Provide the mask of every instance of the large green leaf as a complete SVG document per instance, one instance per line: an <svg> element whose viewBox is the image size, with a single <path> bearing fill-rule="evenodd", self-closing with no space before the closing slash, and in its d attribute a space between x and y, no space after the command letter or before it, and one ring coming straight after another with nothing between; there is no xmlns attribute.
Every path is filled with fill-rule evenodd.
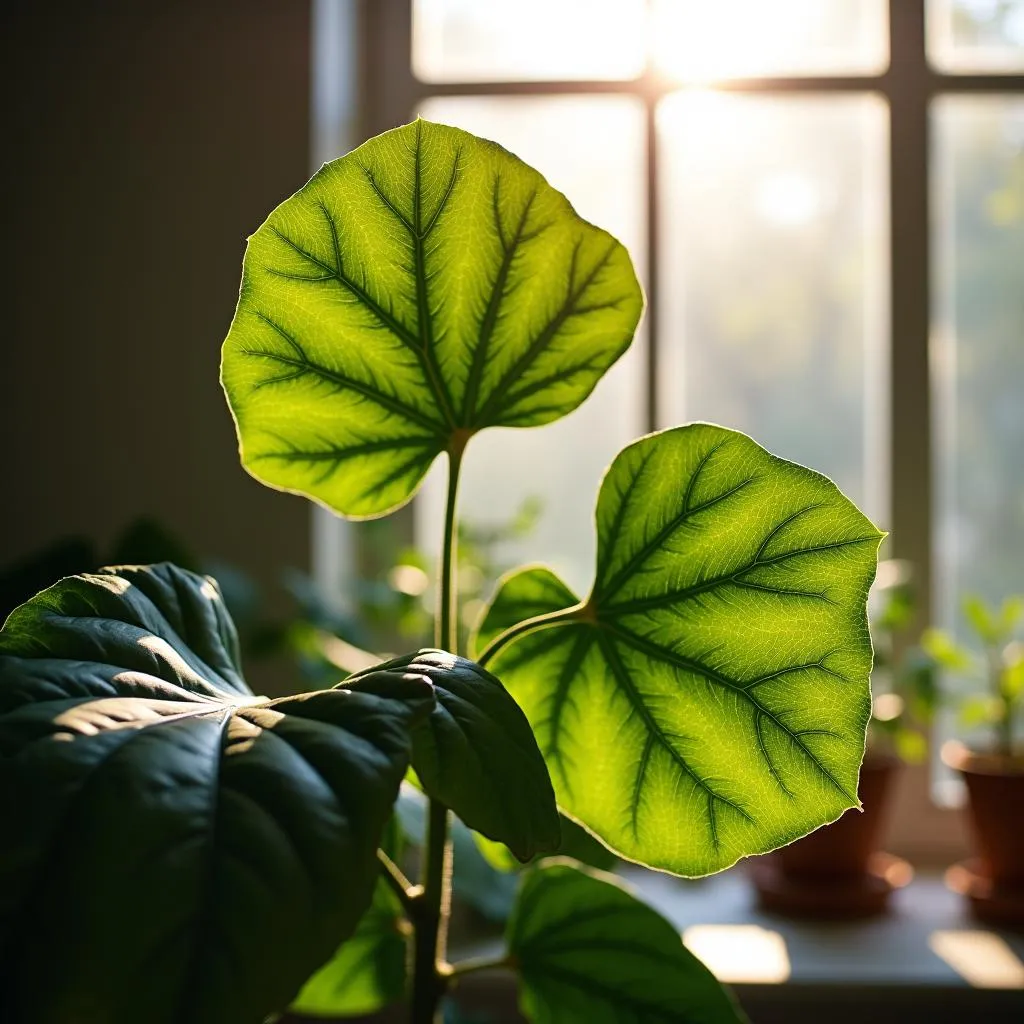
<svg viewBox="0 0 1024 1024"><path fill-rule="evenodd" d="M255 477L272 486L310 496L345 515L377 516L409 500L435 456L487 426L536 426L575 410L630 343L643 303L628 253L613 237L584 221L540 174L497 145L457 129L421 121L387 132L321 169L301 191L278 207L248 241L238 308L223 348L222 378L238 430L243 464Z"/></svg>
<svg viewBox="0 0 1024 1024"><path fill-rule="evenodd" d="M550 777L527 718L497 678L471 661L441 651L426 650L376 666L370 674L385 672L409 673L429 679L434 685L436 702L432 713L414 729L412 764L425 791L455 812L468 827L508 846L523 862L537 854L557 850L560 836L559 819ZM358 688L362 674L350 677L346 684Z"/></svg>
<svg viewBox="0 0 1024 1024"><path fill-rule="evenodd" d="M0 897L0 1019L33 1024L73 1021L221 1024L254 1024L288 1003L305 980L353 930L370 900L378 875L375 851L409 760L410 730L433 707L432 687L424 677L386 673L362 680L358 692L341 689L275 700L253 697L240 674L234 630L213 580L166 565L126 567L65 579L13 612L0 636Z"/></svg>
<svg viewBox="0 0 1024 1024"><path fill-rule="evenodd" d="M521 615L548 616L498 642L485 659L526 711L551 771L559 804L625 857L678 873L696 876L726 867L742 856L774 849L856 806L857 780L870 708L868 678L872 659L865 606L881 535L834 485L821 475L772 456L743 434L700 423L646 437L621 452L604 478L597 506L598 551L596 581L584 604L547 570L532 568L505 579L484 619L476 644L480 649Z"/></svg>
<svg viewBox="0 0 1024 1024"><path fill-rule="evenodd" d="M534 1024L565 1024L582 1020L592 1024L736 1024L745 1019L713 975L687 950L671 924L629 892L617 878L561 860L552 860L526 872L507 932L508 949L521 979L520 1008Z"/></svg>

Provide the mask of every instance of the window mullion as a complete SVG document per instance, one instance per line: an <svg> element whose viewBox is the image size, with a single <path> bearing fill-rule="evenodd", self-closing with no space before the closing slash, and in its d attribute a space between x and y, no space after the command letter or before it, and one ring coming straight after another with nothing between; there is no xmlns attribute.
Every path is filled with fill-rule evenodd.
<svg viewBox="0 0 1024 1024"><path fill-rule="evenodd" d="M891 447L891 554L913 563L918 597L916 628L921 628L930 621L932 608L932 456L930 430L929 313L928 104L931 76L926 60L924 0L901 0L890 3L891 62L889 97L890 105L891 357L890 370Z"/></svg>

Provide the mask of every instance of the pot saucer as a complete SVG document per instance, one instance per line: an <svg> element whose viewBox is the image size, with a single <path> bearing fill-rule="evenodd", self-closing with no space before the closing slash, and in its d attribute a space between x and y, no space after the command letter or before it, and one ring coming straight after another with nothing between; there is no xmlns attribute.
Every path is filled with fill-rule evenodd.
<svg viewBox="0 0 1024 1024"><path fill-rule="evenodd" d="M847 919L871 916L883 912L893 891L906 885L913 876L913 869L907 861L882 851L871 856L866 872L859 876L800 876L786 875L770 855L750 862L749 867L757 892L759 906L763 909L788 916L821 919Z"/></svg>
<svg viewBox="0 0 1024 1024"><path fill-rule="evenodd" d="M1024 887L1000 885L994 882L984 873L978 860L973 858L952 865L944 875L946 887L967 899L975 916L988 923L1019 928L1024 926Z"/></svg>

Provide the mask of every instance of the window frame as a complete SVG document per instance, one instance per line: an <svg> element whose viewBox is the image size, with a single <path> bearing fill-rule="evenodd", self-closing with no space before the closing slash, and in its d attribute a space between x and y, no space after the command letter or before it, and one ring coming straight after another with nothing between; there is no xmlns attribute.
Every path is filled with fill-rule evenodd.
<svg viewBox="0 0 1024 1024"><path fill-rule="evenodd" d="M858 94L879 96L889 113L889 359L885 377L888 392L879 405L888 415L889 556L913 563L919 604L908 637L915 637L932 619L937 606L933 514L937 480L934 438L938 429L932 399L935 390L929 354L931 338L930 112L933 100L946 95L983 94L1024 94L1024 73L947 73L927 62L926 0L889 0L887 13L889 62L879 73L731 78L700 86L729 93L772 95ZM359 41L353 143L410 120L420 103L431 97L471 96L624 95L641 100L645 112L646 218L645 286L647 294L644 388L647 430L659 429L659 308L657 303L660 254L658 219L660 170L654 118L660 99L684 86L650 66L637 78L622 80L424 82L412 71L413 0L337 0L351 12L343 27L350 41L340 49L351 55L353 38ZM897 801L892 847L925 860L939 860L961 853L964 841L959 816L934 806L929 798L928 769L911 769ZM338 560L340 548L320 512L314 522L314 547ZM331 146L340 140L328 123L326 137ZM337 573L325 580L321 569L317 578L329 584L337 582ZM316 0L317 10L333 5L332 0ZM314 567L323 566L314 550ZM322 144L314 162L323 159Z"/></svg>

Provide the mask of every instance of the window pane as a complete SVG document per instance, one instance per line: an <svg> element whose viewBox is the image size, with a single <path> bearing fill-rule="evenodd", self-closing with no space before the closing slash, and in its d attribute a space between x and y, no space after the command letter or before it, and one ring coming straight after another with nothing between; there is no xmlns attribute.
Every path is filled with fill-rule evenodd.
<svg viewBox="0 0 1024 1024"><path fill-rule="evenodd" d="M950 72L1010 72L1024 70L1024 0L928 0L927 23L929 58L937 67Z"/></svg>
<svg viewBox="0 0 1024 1024"><path fill-rule="evenodd" d="M887 3L883 0L749 0L654 0L652 42L656 67L679 80L705 82L728 77L779 74L873 73L882 71L888 62Z"/></svg>
<svg viewBox="0 0 1024 1024"><path fill-rule="evenodd" d="M507 523L526 499L540 498L543 508L536 530L524 540L506 545L497 555L511 564L539 560L557 570L573 586L584 590L593 577L594 545L593 510L601 474L619 449L643 432L641 340L614 366L579 410L548 426L529 429L492 429L471 440L464 465L460 507L467 522L485 526ZM583 217L611 231L628 247L642 277L644 182L643 108L638 101L624 97L567 97L559 98L458 98L430 100L421 107L423 117L455 125L495 140L539 169L553 186L564 192ZM429 552L437 547L441 535L446 467L441 462L430 474L416 506L416 542Z"/></svg>
<svg viewBox="0 0 1024 1024"><path fill-rule="evenodd" d="M936 390L935 415L938 479L935 556L939 583L937 614L941 624L968 640L959 611L962 595L975 592L991 602L1024 590L1024 209L1024 97L948 97L939 101L933 113L935 171L933 199L934 321L932 355Z"/></svg>
<svg viewBox="0 0 1024 1024"><path fill-rule="evenodd" d="M887 520L887 405L883 400L888 330L887 281L886 109L871 97L758 98L688 92L668 97L658 112L659 145L663 160L660 303L663 345L662 404L667 422L709 420L747 432L775 453L827 473L878 522Z"/></svg>
<svg viewBox="0 0 1024 1024"><path fill-rule="evenodd" d="M645 0L491 0L413 0L413 70L424 81L466 81L582 79L628 79L638 76L644 68Z"/></svg>

